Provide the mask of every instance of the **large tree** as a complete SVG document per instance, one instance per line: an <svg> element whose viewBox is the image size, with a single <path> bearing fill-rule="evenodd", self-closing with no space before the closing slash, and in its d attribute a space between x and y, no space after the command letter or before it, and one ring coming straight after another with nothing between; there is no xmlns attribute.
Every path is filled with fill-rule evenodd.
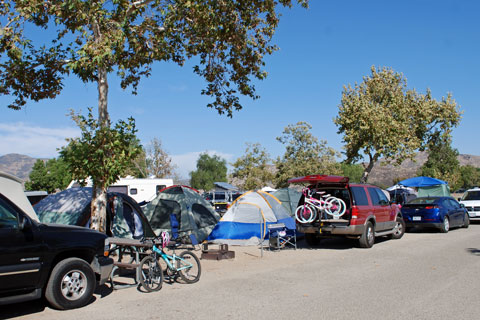
<svg viewBox="0 0 480 320"><path fill-rule="evenodd" d="M240 180L239 188L245 190L259 189L271 183L273 179L274 175L270 156L266 150L258 143L253 144L247 142L246 147L245 154L236 160L233 164L233 168L232 177Z"/></svg>
<svg viewBox="0 0 480 320"><path fill-rule="evenodd" d="M285 145L285 152L282 157L278 157L275 163L277 171L275 177L276 187L284 187L288 185L288 179L300 176L315 174L338 174L339 170L336 161L337 152L332 148L327 146L327 141L323 140L319 140L309 131L313 128L309 123L301 121L294 125L288 125L284 130L282 136L276 138L278 141Z"/></svg>
<svg viewBox="0 0 480 320"><path fill-rule="evenodd" d="M15 0L0 2L0 94L11 95L15 100L8 106L18 110L30 100L37 101L48 98L54 98L62 91L67 75L74 75L83 81L96 83L98 88L98 121L101 127L110 128L108 108L108 76L115 72L123 89L131 87L135 95L140 79L151 74L153 62L168 61L182 66L187 59L195 58L193 71L208 83L201 93L214 99L207 106L232 117L232 111L242 109L239 99L240 94L256 99L257 95L251 78L265 79L264 57L277 49L270 42L279 21L279 4L288 7L292 6L292 0L238 0L234 1L184 0ZM34 40L28 32L34 30L33 25L41 29L41 36ZM95 185L94 198L102 192L100 187ZM308 0L297 0L305 8ZM92 224L92 228L99 229L98 225ZM99 207L104 208L106 203L101 203Z"/></svg>
<svg viewBox="0 0 480 320"><path fill-rule="evenodd" d="M200 155L197 161L196 170L190 173L191 180L190 183L193 188L204 190L210 190L214 188L214 182L227 182L227 171L226 160L216 155L210 156L207 152L200 154Z"/></svg>
<svg viewBox="0 0 480 320"><path fill-rule="evenodd" d="M385 67L377 69L372 67L370 76L364 77L362 83L344 87L338 114L334 121L338 128L338 133L342 135L348 163L353 163L362 159L367 158L362 182L367 182L369 174L378 160L382 157L389 163L401 164L407 158L413 159L416 151L425 149L429 142L434 139L445 138L449 136L453 127L458 126L460 119L459 107L450 94L439 102L433 98L429 89L425 94L420 94L412 89L407 89L407 80L403 75Z"/></svg>
<svg viewBox="0 0 480 320"><path fill-rule="evenodd" d="M29 180L25 184L25 189L30 191L41 190L50 193L65 189L71 181L72 177L67 165L61 157L57 159L50 159L46 161L40 159L36 161L29 176Z"/></svg>
<svg viewBox="0 0 480 320"><path fill-rule="evenodd" d="M459 186L460 176L460 167L458 159L458 150L451 147L451 139L435 139L431 141L428 146L428 159L422 166L419 171L420 175L424 176L428 176L443 180L448 182L451 188L455 190Z"/></svg>

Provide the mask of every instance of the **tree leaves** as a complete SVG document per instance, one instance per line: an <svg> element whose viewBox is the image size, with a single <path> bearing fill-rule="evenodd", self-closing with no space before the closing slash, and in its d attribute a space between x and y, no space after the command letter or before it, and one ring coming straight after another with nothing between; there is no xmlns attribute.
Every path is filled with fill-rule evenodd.
<svg viewBox="0 0 480 320"><path fill-rule="evenodd" d="M222 159L217 155L210 156L208 153L201 153L197 161L197 169L190 173L191 181L190 183L193 188L204 190L211 190L214 186L214 182L227 182L227 172L226 161Z"/></svg>
<svg viewBox="0 0 480 320"><path fill-rule="evenodd" d="M416 151L425 149L429 141L442 137L449 137L452 127L459 125L460 118L459 108L449 93L441 102L433 99L429 90L424 94L420 94L413 90L407 89L407 80L403 75L385 67L377 69L373 65L370 76L363 78L363 82L359 84L344 86L341 103L338 114L334 121L338 128L338 133L344 135L343 140L348 163L356 162L368 156L368 165L364 172L363 182L367 181L368 175L376 161L382 156L389 162L400 164L406 159L413 159Z"/></svg>
<svg viewBox="0 0 480 320"><path fill-rule="evenodd" d="M275 51L276 47L270 43L279 21L277 10L280 6L291 7L293 1L253 0L220 1L202 0L150 1L96 1L74 0L67 1L18 0L0 2L0 13L8 22L0 28L0 54L3 62L0 66L0 93L12 95L17 98L9 107L19 109L30 99L36 100L55 97L61 91L64 75L73 74L85 82L97 82L99 69L108 73L117 72L123 89L132 87L132 93L136 94L139 81L151 74L152 64L157 61L168 61L182 66L187 59L197 58L199 63L192 70L208 83L201 93L213 99L207 106L231 117L234 111L242 109L239 94L254 99L258 98L252 79L265 79L264 57ZM32 25L49 30L53 28L58 37L44 50L40 50L24 33ZM301 5L307 7L307 0L296 0ZM47 53L53 47L53 52Z"/></svg>
<svg viewBox="0 0 480 320"><path fill-rule="evenodd" d="M119 120L113 128L103 126L93 117L91 108L89 108L89 112L87 117L71 112L72 119L74 120L81 130L81 137L68 139L68 145L60 149L60 153L65 162L67 163L73 178L79 181L83 181L90 177L94 185L101 189L106 191L107 187L112 184L121 177L133 161L142 150L135 135L136 131L134 119L130 117L127 121Z"/></svg>
<svg viewBox="0 0 480 320"><path fill-rule="evenodd" d="M247 142L246 147L245 154L239 158L232 164L233 168L232 177L240 180L239 187L243 190L250 190L259 189L271 183L274 176L273 168L269 154L259 143L252 144Z"/></svg>

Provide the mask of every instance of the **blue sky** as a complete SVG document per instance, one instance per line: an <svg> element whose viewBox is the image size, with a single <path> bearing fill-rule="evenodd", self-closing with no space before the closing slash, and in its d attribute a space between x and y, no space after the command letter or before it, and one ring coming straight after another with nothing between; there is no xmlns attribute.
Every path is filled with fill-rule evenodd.
<svg viewBox="0 0 480 320"><path fill-rule="evenodd" d="M430 88L434 97L439 100L450 91L463 110L462 122L453 132L453 146L461 153L480 155L476 131L480 117L480 76L480 1L473 0L359 1L312 1L308 10L295 6L292 10L285 9L274 39L280 50L266 58L267 79L255 83L260 100L242 98L243 110L234 113L233 119L218 115L216 111L205 107L209 100L199 93L206 83L192 73L192 64L186 64L183 68L167 63L155 64L152 76L141 81L137 97L121 89L114 75L109 76L109 110L113 121L134 117L138 128L138 136L145 145L154 138L159 138L177 166L177 170L184 178L194 168L199 152L217 153L231 163L245 152L245 142L260 143L274 157L283 154L284 148L276 139L287 125L305 120L313 126L312 133L337 150L342 150L342 138L332 120L337 114L343 85L361 82L363 76L369 75L371 66L387 66L407 76L409 87L423 93ZM0 154L19 153L35 157L57 157L57 149L65 144L65 138L77 135L78 131L67 113L72 108L85 114L89 106L97 108L97 90L95 85L83 83L73 77L66 80L62 94L54 100L30 103L21 111L8 110L6 106L12 99L0 96L0 103L3 107L0 119Z"/></svg>

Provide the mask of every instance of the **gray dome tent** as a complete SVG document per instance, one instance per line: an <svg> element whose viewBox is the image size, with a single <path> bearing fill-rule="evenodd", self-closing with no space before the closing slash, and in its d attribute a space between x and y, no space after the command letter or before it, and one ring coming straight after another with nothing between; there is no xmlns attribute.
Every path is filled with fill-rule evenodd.
<svg viewBox="0 0 480 320"><path fill-rule="evenodd" d="M92 192L92 188L88 187L82 188L70 188L55 194L51 194L37 203L34 207L39 219L43 223L52 223L82 226L89 227L90 223ZM108 192L107 221L107 235L122 238L134 238L139 239L143 237L151 237L155 236L146 218L138 204L134 199L123 193ZM115 206L114 211L109 205Z"/></svg>
<svg viewBox="0 0 480 320"><path fill-rule="evenodd" d="M220 219L220 216L214 211L212 206L194 189L187 186L175 185L164 189L159 192L155 199L148 203L144 210L144 212L150 223L154 231L158 234L163 231L167 231L171 232L170 219L170 214L174 213L179 223L179 236L184 242L189 242L189 235L194 234L198 242L204 241Z"/></svg>

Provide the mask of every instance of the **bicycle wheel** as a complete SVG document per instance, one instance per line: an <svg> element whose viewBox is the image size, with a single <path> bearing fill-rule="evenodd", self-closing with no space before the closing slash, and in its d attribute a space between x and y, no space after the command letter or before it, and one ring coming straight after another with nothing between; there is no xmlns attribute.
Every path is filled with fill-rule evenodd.
<svg viewBox="0 0 480 320"><path fill-rule="evenodd" d="M151 292L160 290L162 286L164 279L163 272L160 265L158 264L157 260L153 257L149 255L149 256L144 257L140 263L140 267L142 276L140 278L140 284L144 287L146 291Z"/></svg>
<svg viewBox="0 0 480 320"><path fill-rule="evenodd" d="M298 222L303 223L309 223L315 220L316 216L317 216L316 211L314 207L308 204L305 204L298 207L297 208L295 212L295 217Z"/></svg>
<svg viewBox="0 0 480 320"><path fill-rule="evenodd" d="M201 273L201 267L200 262L197 256L193 252L189 251L184 251L179 255L179 259L177 259L177 270L181 278L187 283L194 283L198 281L200 277Z"/></svg>
<svg viewBox="0 0 480 320"><path fill-rule="evenodd" d="M340 217L345 213L346 209L346 205L344 201L342 199L338 198L332 196L332 197L327 198L325 201L325 211L330 215L334 217Z"/></svg>

